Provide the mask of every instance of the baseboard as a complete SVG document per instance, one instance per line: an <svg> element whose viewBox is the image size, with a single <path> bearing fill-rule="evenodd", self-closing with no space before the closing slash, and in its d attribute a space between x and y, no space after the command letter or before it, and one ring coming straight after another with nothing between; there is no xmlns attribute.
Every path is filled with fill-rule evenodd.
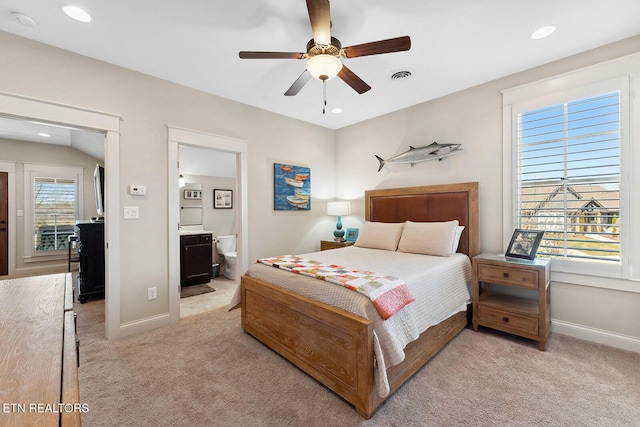
<svg viewBox="0 0 640 427"><path fill-rule="evenodd" d="M552 320L551 332L561 334L588 341L638 353L640 353L640 339L638 338L610 332L558 320Z"/></svg>
<svg viewBox="0 0 640 427"><path fill-rule="evenodd" d="M148 331L159 327L166 326L172 323L171 318L169 313L166 313L149 317L126 323L120 325L118 336L113 338L119 338L130 335Z"/></svg>

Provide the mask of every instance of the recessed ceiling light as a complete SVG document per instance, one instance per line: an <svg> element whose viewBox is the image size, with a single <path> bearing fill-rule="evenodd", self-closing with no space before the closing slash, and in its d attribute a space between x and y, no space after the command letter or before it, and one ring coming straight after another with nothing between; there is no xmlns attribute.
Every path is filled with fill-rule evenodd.
<svg viewBox="0 0 640 427"><path fill-rule="evenodd" d="M556 27L551 25L547 25L549 26L544 26L534 31L530 36L530 38L535 40L540 39L547 37L553 33L556 29Z"/></svg>
<svg viewBox="0 0 640 427"><path fill-rule="evenodd" d="M342 113L343 110L340 108L336 107L331 110L331 112L335 114L339 114Z"/></svg>
<svg viewBox="0 0 640 427"><path fill-rule="evenodd" d="M92 18L85 10L77 6L71 5L62 5L61 8L64 13L71 18L77 21L85 23L91 22Z"/></svg>
<svg viewBox="0 0 640 427"><path fill-rule="evenodd" d="M47 138L52 136L51 135L47 133L38 133L38 136L45 137Z"/></svg>

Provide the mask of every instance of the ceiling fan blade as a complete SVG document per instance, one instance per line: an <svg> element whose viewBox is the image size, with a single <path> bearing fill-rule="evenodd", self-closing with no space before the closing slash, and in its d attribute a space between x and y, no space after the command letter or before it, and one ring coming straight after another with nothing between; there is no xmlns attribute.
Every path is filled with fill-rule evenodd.
<svg viewBox="0 0 640 427"><path fill-rule="evenodd" d="M310 73L305 69L303 72L288 90L283 94L286 96L295 96L302 88L312 77Z"/></svg>
<svg viewBox="0 0 640 427"><path fill-rule="evenodd" d="M239 52L239 57L242 59L302 59L307 55L303 53L289 52L266 52L244 51Z"/></svg>
<svg viewBox="0 0 640 427"><path fill-rule="evenodd" d="M361 95L371 89L371 87L354 73L344 65L338 75L339 79L340 78L357 92Z"/></svg>
<svg viewBox="0 0 640 427"><path fill-rule="evenodd" d="M330 18L330 4L329 0L306 0L307 7L313 34L313 38L316 44L325 45L331 45L331 40L330 29L331 25Z"/></svg>
<svg viewBox="0 0 640 427"><path fill-rule="evenodd" d="M409 36L405 36L372 42L346 47L343 50L345 57L350 58L372 55L390 53L409 50L411 47L411 40Z"/></svg>

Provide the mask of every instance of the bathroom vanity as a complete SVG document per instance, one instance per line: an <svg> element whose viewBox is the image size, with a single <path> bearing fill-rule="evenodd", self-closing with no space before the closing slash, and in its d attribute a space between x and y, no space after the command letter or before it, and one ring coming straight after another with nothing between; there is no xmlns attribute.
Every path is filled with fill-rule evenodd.
<svg viewBox="0 0 640 427"><path fill-rule="evenodd" d="M202 232L188 232L180 234L180 254L181 276L181 286L184 287L209 282L212 275L212 233Z"/></svg>

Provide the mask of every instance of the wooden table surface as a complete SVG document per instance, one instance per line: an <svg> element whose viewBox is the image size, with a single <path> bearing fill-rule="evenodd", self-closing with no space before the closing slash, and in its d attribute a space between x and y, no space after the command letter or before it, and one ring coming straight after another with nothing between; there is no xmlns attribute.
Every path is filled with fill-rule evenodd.
<svg viewBox="0 0 640 427"><path fill-rule="evenodd" d="M49 275L0 281L0 425L19 425L58 426L60 421L61 377L62 367L65 296L65 274L60 274Z"/></svg>

